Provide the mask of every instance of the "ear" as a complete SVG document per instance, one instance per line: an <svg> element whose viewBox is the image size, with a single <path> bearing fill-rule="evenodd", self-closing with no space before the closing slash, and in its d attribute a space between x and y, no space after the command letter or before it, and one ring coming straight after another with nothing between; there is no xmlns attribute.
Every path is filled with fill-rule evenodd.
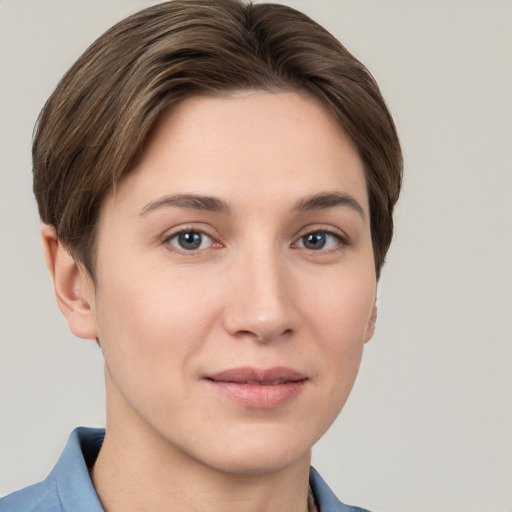
<svg viewBox="0 0 512 512"><path fill-rule="evenodd" d="M375 331L375 327L377 318L377 305L375 301L374 303L370 318L368 322L368 324L366 334L365 343L369 341L372 338Z"/></svg>
<svg viewBox="0 0 512 512"><path fill-rule="evenodd" d="M88 273L81 265L77 264L63 244L58 240L54 226L44 225L41 231L46 263L52 279L56 298L59 308L67 320L71 332L78 337L86 339L98 339L98 334L94 314L94 286Z"/></svg>

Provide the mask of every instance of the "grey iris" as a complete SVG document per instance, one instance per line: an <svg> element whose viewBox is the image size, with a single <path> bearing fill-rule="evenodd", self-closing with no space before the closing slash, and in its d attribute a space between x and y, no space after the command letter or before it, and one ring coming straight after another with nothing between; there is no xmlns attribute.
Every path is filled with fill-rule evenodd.
<svg viewBox="0 0 512 512"><path fill-rule="evenodd" d="M315 233L311 233L303 237L303 241L304 247L308 249L317 250L321 249L325 246L326 242L326 233L317 232Z"/></svg>
<svg viewBox="0 0 512 512"><path fill-rule="evenodd" d="M200 233L194 232L186 232L179 234L178 239L179 244L183 249L187 250L191 250L198 249L201 245L202 241L202 237Z"/></svg>

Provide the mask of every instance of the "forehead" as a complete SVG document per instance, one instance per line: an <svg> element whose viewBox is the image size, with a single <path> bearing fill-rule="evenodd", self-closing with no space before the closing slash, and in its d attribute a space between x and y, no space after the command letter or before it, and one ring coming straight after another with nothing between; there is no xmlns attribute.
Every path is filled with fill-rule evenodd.
<svg viewBox="0 0 512 512"><path fill-rule="evenodd" d="M226 195L239 201L256 191L262 201L304 195L338 189L352 194L367 209L367 196L362 162L353 143L334 116L317 100L308 95L294 92L273 93L257 91L249 91L222 97L191 97L170 108L156 125L132 171L120 182L116 194L116 202L118 206L128 197L138 196L140 201L151 201L157 193L197 193L216 196Z"/></svg>

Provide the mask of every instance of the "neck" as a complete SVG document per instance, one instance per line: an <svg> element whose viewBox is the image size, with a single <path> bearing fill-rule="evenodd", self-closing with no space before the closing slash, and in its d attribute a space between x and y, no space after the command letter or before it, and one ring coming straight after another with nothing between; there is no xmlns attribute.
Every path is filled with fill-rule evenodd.
<svg viewBox="0 0 512 512"><path fill-rule="evenodd" d="M207 465L182 452L155 432L142 419L115 414L111 414L107 405L107 427L105 439L95 464L91 471L91 478L99 498L106 512L140 512L150 510L160 512L172 511L177 512L260 512L271 511L308 512L308 499L310 452L306 453L294 463L283 469L257 472L253 474L230 472ZM122 418L121 422L114 419Z"/></svg>

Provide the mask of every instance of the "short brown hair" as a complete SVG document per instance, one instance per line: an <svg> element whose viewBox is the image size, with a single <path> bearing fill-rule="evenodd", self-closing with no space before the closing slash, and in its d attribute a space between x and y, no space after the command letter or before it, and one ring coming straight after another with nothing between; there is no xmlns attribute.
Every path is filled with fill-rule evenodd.
<svg viewBox="0 0 512 512"><path fill-rule="evenodd" d="M95 41L64 76L46 103L39 117L33 144L33 165L34 189L42 221L55 227L58 237L94 276L95 233L103 198L130 169L151 130L169 106L192 95L218 95L248 89L275 91L305 91L322 102L336 117L355 144L364 165L369 198L371 230L376 272L378 277L393 235L393 209L400 191L402 171L402 155L394 123L373 76L331 34L304 14L284 5L246 3L242 0L173 0L143 10L121 21Z"/></svg>

